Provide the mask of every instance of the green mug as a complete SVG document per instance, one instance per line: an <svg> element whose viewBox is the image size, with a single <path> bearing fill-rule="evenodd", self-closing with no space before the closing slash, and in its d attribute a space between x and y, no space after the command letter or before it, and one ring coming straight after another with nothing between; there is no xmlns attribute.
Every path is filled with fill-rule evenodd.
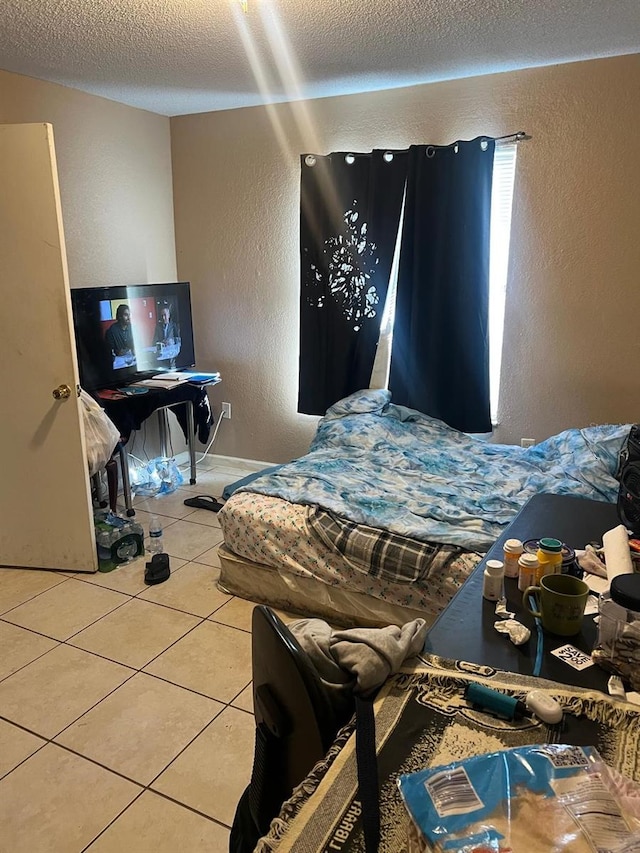
<svg viewBox="0 0 640 853"><path fill-rule="evenodd" d="M586 583L579 579L569 575L561 574L549 574L542 577L537 586L530 586L523 592L523 606L532 615L541 619L543 628L552 633L564 636L571 636L580 632L585 608L590 590ZM528 599L532 594L537 601L539 610L532 609Z"/></svg>

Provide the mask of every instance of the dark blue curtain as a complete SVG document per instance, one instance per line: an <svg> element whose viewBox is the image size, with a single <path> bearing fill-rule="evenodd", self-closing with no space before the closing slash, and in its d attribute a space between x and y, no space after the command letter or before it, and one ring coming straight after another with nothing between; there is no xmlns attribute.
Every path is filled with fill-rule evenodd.
<svg viewBox="0 0 640 853"><path fill-rule="evenodd" d="M334 153L327 156L301 157L301 202L300 235L301 261L299 394L297 411L320 416L335 402L369 385L397 236L405 184L408 152L373 151L369 154Z"/></svg>
<svg viewBox="0 0 640 853"><path fill-rule="evenodd" d="M413 146L409 149L406 199L401 243L389 386L394 403L405 405L441 419L453 427L466 432L487 432L491 430L489 384L489 346L488 325L490 220L494 141L484 137L471 141L461 141L449 146Z"/></svg>

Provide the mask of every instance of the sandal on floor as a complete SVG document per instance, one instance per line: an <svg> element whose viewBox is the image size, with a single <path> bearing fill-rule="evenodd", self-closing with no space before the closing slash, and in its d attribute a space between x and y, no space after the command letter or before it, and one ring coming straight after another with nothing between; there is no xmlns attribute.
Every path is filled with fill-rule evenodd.
<svg viewBox="0 0 640 853"><path fill-rule="evenodd" d="M144 579L147 585L152 585L161 583L167 580L170 576L169 555L164 553L154 554L151 561L146 563Z"/></svg>
<svg viewBox="0 0 640 853"><path fill-rule="evenodd" d="M184 506L210 510L217 513L224 505L211 496L203 495L190 498L184 500Z"/></svg>

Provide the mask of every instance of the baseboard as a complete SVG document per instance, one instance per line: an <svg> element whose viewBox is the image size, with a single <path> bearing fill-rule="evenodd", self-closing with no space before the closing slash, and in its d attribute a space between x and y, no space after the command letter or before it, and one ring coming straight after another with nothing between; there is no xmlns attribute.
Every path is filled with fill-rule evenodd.
<svg viewBox="0 0 640 853"><path fill-rule="evenodd" d="M176 464L180 467L184 465L188 465L190 460L189 453L188 451L185 451L175 455ZM199 457L196 455L196 459Z"/></svg>
<svg viewBox="0 0 640 853"><path fill-rule="evenodd" d="M244 458L227 456L210 453L208 455L214 464L222 466L226 465L234 468L245 469L250 472L259 471L267 467L271 467L278 463L248 459Z"/></svg>
<svg viewBox="0 0 640 853"><path fill-rule="evenodd" d="M208 466L215 466L224 467L241 470L245 470L249 473L256 472L278 463L260 461L209 453L207 457ZM188 450L175 455L176 464L181 468L189 465L190 460ZM196 452L196 460L200 460L201 453Z"/></svg>

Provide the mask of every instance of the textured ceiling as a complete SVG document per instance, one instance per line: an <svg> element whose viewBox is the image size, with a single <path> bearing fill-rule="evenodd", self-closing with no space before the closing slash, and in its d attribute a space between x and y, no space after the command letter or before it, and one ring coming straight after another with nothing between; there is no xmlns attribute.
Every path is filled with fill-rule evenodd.
<svg viewBox="0 0 640 853"><path fill-rule="evenodd" d="M240 0L0 0L0 68L62 84L168 116L307 98L361 92L525 67L640 52L640 0L248 0L245 14Z"/></svg>

